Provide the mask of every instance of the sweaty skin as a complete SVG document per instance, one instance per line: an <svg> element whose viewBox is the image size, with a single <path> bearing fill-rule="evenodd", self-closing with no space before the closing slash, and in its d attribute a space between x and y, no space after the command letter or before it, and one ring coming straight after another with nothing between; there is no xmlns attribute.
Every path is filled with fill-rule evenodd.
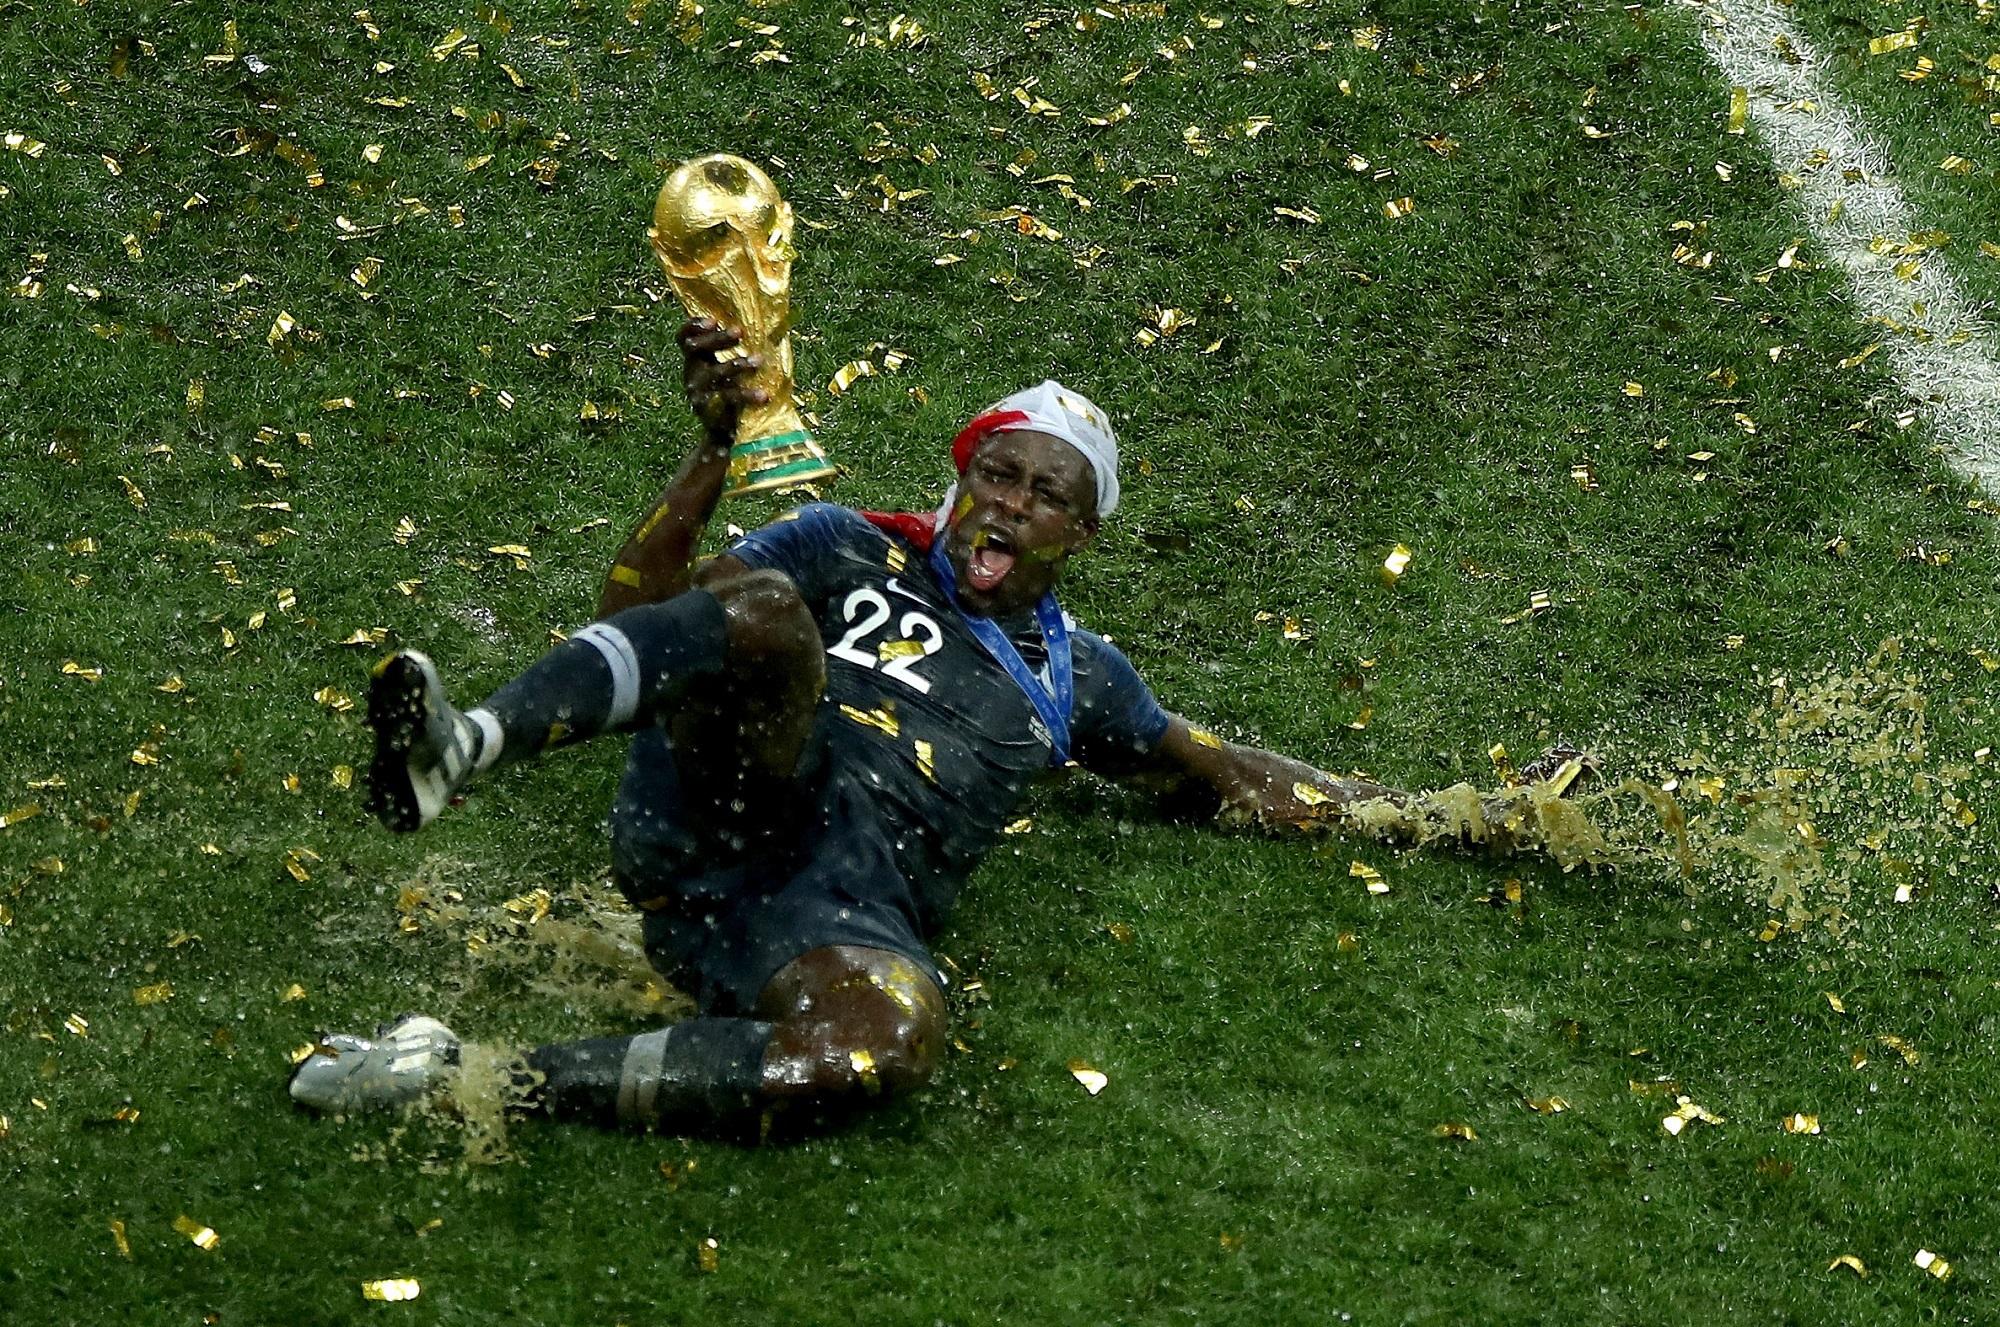
<svg viewBox="0 0 2000 1327"><path fill-rule="evenodd" d="M729 670L709 694L691 695L673 729L677 757L698 773L689 782L716 790L718 813L731 801L744 804L755 781L783 780L797 767L825 682L824 646L810 612L790 580L723 554L690 571L691 556L726 479L727 444L741 408L762 398L742 380L752 362L716 359L739 340L734 332L699 320L681 330L688 397L704 427L704 439L628 538L605 588L599 615L671 597L693 584L716 595L728 617ZM766 1100L819 1111L879 1101L922 1085L936 1068L947 1026L943 993L906 958L888 950L842 945L813 949L789 962L766 984L756 1014L776 1025L761 1069ZM1011 616L1031 607L1059 583L1071 557L1089 546L1098 531L1095 476L1083 455L1061 439L1036 430L991 434L972 453L943 537L963 609L977 616ZM1216 740L1176 716L1143 776L1153 788L1186 791L1271 828L1310 828L1355 802L1406 795L1377 785L1339 779L1285 756ZM1317 791L1309 800L1295 795L1301 784Z"/></svg>

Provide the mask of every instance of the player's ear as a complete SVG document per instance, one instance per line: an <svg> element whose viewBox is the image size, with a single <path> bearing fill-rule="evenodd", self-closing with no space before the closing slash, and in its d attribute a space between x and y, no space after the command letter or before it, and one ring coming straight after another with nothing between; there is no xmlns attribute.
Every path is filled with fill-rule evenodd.
<svg viewBox="0 0 2000 1327"><path fill-rule="evenodd" d="M1092 516L1079 518L1072 522L1074 532L1068 544L1068 551L1072 554L1083 551L1096 537L1100 528L1100 520L1093 514Z"/></svg>

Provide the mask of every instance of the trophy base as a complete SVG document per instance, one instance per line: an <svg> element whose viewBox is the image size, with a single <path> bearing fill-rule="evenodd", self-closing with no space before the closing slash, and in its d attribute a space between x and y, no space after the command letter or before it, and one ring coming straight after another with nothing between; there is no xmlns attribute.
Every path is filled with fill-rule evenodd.
<svg viewBox="0 0 2000 1327"><path fill-rule="evenodd" d="M724 497L734 497L798 486L831 477L839 472L807 430L799 429L747 442L740 442L732 449Z"/></svg>

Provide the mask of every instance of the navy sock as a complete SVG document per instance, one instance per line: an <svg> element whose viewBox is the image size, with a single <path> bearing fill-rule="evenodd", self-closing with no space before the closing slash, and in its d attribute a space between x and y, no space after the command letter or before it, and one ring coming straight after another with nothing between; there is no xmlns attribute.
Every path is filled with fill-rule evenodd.
<svg viewBox="0 0 2000 1327"><path fill-rule="evenodd" d="M527 1105L558 1118L631 1129L740 1127L760 1113L762 1105L762 1060L773 1030L772 1023L740 1018L695 1018L638 1036L590 1039L539 1047L526 1054L526 1066L540 1073L543 1081L530 1090Z"/></svg>
<svg viewBox="0 0 2000 1327"><path fill-rule="evenodd" d="M580 741L605 731L621 730L655 722L663 709L670 708L694 679L721 672L727 656L726 615L713 595L697 588L662 603L637 606L582 628L467 714L482 736L475 768L485 770L498 760L526 758L554 745Z"/></svg>

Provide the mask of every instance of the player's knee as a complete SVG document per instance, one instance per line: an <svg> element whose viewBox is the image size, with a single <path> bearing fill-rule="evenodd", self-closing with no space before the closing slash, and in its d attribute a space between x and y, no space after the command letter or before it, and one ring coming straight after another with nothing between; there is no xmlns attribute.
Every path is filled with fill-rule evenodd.
<svg viewBox="0 0 2000 1327"><path fill-rule="evenodd" d="M866 1096L894 1097L914 1091L928 1082L937 1067L938 1055L937 1034L916 1022L905 1022L893 1029L853 1042L843 1050L856 1088Z"/></svg>
<svg viewBox="0 0 2000 1327"><path fill-rule="evenodd" d="M818 632L812 616L791 580L779 572L756 569L708 587L725 611L730 652L738 660L764 660L793 655L818 657Z"/></svg>

